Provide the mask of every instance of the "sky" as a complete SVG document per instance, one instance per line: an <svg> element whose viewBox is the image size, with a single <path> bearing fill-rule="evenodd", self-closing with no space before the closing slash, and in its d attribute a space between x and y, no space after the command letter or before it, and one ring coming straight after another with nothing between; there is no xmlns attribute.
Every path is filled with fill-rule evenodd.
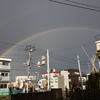
<svg viewBox="0 0 100 100"><path fill-rule="evenodd" d="M26 76L27 74L27 65L23 64L28 60L28 52L25 51L26 46L30 45L35 46L35 50L32 53L32 57L31 55L32 60L31 65L31 75L35 75L33 70L35 70L35 72L39 72L41 78L41 73L47 72L46 71L47 67L46 65L39 67L35 67L37 59L41 59L42 55L46 55L46 50L49 49L50 61L50 69L56 69L56 71L65 70L63 69L72 68L78 68L77 59L77 55L79 55L81 64L81 69L84 73L88 73L89 71L88 63L90 63L90 61L81 47L81 45L82 45L88 54L90 58L94 55L96 54L96 50L95 37L96 36L100 33L100 2L99 0L95 2L95 0L80 0L56 0L58 2L53 2L54 0L5 0L0 0L0 55L5 58L9 58L12 59L11 65L11 69L10 73L11 79L13 82L15 80L15 76ZM98 65L98 61L96 58L96 66L98 70Z"/></svg>

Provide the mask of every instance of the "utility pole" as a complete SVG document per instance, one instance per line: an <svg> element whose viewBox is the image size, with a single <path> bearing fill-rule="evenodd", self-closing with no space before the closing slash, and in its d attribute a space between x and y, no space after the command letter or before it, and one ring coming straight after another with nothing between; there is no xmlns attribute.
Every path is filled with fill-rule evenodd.
<svg viewBox="0 0 100 100"><path fill-rule="evenodd" d="M30 74L30 70L31 60L31 53L35 50L35 46L28 45L28 47L27 45L25 49L28 53L28 59L26 63L28 68L28 71L27 78L29 78ZM28 80L27 81L27 94L28 92Z"/></svg>
<svg viewBox="0 0 100 100"><path fill-rule="evenodd" d="M81 70L80 65L79 55L77 55L78 65L79 69L80 79L82 91L82 98L83 96L83 83Z"/></svg>
<svg viewBox="0 0 100 100"><path fill-rule="evenodd" d="M50 79L49 70L50 72L49 65L49 50L47 48L47 67L48 79L48 92L50 89Z"/></svg>
<svg viewBox="0 0 100 100"><path fill-rule="evenodd" d="M49 50L47 48L46 58L45 56L41 56L43 57L37 61L37 65L35 66L39 67L42 66L46 64L45 60L47 60L47 77L48 77L47 81L48 87L47 85L48 89L47 87L48 92L50 89L50 77L49 70L50 72L49 63Z"/></svg>
<svg viewBox="0 0 100 100"><path fill-rule="evenodd" d="M89 75L91 71L90 70L90 63L88 63L89 73Z"/></svg>
<svg viewBox="0 0 100 100"><path fill-rule="evenodd" d="M83 84L81 71L80 64L79 56L77 55L78 64L80 77L81 87L82 85L82 91L83 89Z"/></svg>
<svg viewBox="0 0 100 100"><path fill-rule="evenodd" d="M35 46L28 45L28 47L27 45L25 49L28 53L28 59L26 63L28 68L28 73L27 75L28 79L30 75L30 71L31 59L31 53L35 50Z"/></svg>

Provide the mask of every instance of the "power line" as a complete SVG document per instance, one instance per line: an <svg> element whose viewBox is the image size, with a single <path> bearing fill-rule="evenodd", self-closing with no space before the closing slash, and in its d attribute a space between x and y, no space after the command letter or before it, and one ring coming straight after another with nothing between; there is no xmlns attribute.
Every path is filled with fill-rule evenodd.
<svg viewBox="0 0 100 100"><path fill-rule="evenodd" d="M93 11L100 12L100 10L92 8L80 6L79 5L71 4L66 3L57 1L51 0L48 1L55 2L61 4L68 5L74 7L85 9Z"/></svg>
<svg viewBox="0 0 100 100"><path fill-rule="evenodd" d="M0 45L12 46L16 44L8 42L0 41ZM16 45L22 47L22 46L26 46L24 45Z"/></svg>
<svg viewBox="0 0 100 100"><path fill-rule="evenodd" d="M82 3L70 0L66 0L64 1L70 2L81 5L90 7L100 9L100 7L97 7L95 6Z"/></svg>
<svg viewBox="0 0 100 100"><path fill-rule="evenodd" d="M78 64L76 63L77 61L73 59L67 58L62 56L63 56L57 55L51 52L50 57L52 55L54 56L55 55L56 56L56 58L54 57L54 59L59 60L64 62L69 62L69 63ZM36 51L40 52L38 53L39 56L40 54L43 55L43 53L45 53L47 51L39 48L39 47L38 50L36 49ZM24 61L21 61L21 60L20 61L14 60L12 62L25 62L25 60ZM77 48L81 46L78 46L71 48L65 50L73 49L73 48ZM87 62L83 62L83 61L81 61L83 65L86 65ZM19 58L21 59L20 57L17 58L17 57L16 58L12 58L12 59L19 59ZM6 44L6 42L1 41L1 42ZM24 45L21 45L21 47L24 47ZM41 53L41 51L43 51L43 53ZM23 57L23 59L27 59ZM9 44L9 43L8 43ZM20 45L19 45L20 46ZM39 51L38 50L39 50Z"/></svg>

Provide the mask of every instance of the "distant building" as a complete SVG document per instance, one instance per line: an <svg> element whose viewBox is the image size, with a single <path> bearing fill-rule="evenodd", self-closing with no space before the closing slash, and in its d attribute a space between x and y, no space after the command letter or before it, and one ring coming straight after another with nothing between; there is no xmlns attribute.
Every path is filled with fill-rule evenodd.
<svg viewBox="0 0 100 100"><path fill-rule="evenodd" d="M49 72L50 80L50 86L51 90L53 88L62 88L62 89L64 92L66 87L67 88L69 89L69 84L68 71L64 71L58 72L54 69L53 69ZM48 73L42 73L42 78L46 79L46 83L47 83L48 75Z"/></svg>
<svg viewBox="0 0 100 100"><path fill-rule="evenodd" d="M62 89L64 92L66 88L69 89L70 89L70 86L74 86L74 85L78 87L82 86L81 85L80 81L80 77L79 70L77 69L68 69L57 72L55 69L52 69L49 73L50 80L49 78L50 82L50 86L51 90L53 88L62 88ZM44 84L47 84L48 80L47 82L48 78L48 73L46 72L47 73L42 73L42 78L39 82L39 85L43 87ZM87 74L86 76L83 72L82 74L82 78L83 82L85 82L87 78ZM83 85L83 89L85 86L86 85Z"/></svg>
<svg viewBox="0 0 100 100"><path fill-rule="evenodd" d="M69 83L70 87L72 85L77 85L77 87L80 87L80 77L79 70L77 69L66 69L67 72L68 70L69 76ZM82 74L82 78L83 82L85 82L87 78L87 74L86 76L83 72L81 72Z"/></svg>
<svg viewBox="0 0 100 100"><path fill-rule="evenodd" d="M16 76L15 79L15 86L21 88L23 87L23 82L36 80L36 76L29 76L29 78L26 76ZM18 86L18 83L20 83L20 86Z"/></svg>
<svg viewBox="0 0 100 100"><path fill-rule="evenodd" d="M67 71L62 70L64 71L60 71L60 73L64 78L64 91L66 88L69 89L69 72Z"/></svg>
<svg viewBox="0 0 100 100"><path fill-rule="evenodd" d="M10 66L11 59L5 58L0 58L0 90L7 90L8 89L7 84L9 83L10 79L10 74L11 64ZM6 95L6 94L5 93L5 95Z"/></svg>

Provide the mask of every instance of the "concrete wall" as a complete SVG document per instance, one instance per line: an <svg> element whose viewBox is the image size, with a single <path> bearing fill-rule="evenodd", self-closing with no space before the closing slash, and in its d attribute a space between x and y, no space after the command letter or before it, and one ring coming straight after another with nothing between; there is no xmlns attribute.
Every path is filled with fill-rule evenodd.
<svg viewBox="0 0 100 100"><path fill-rule="evenodd" d="M63 75L59 75L58 78L58 88L62 88L63 92L65 90L64 83L64 76Z"/></svg>
<svg viewBox="0 0 100 100"><path fill-rule="evenodd" d="M62 89L53 89L49 92L43 92L31 93L17 94L15 94L11 95L11 100L57 100L58 98L62 98Z"/></svg>

